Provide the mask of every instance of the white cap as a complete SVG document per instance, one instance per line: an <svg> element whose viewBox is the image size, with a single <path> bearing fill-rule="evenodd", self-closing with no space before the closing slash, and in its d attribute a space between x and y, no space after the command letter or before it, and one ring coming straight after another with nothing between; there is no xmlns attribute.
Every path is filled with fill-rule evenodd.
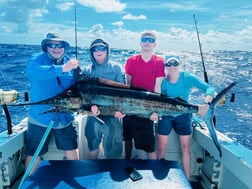
<svg viewBox="0 0 252 189"><path fill-rule="evenodd" d="M180 63L180 59L179 56L175 56L171 55L173 56L166 56L165 59L165 63L167 63L172 60L174 60L178 62L179 63Z"/></svg>

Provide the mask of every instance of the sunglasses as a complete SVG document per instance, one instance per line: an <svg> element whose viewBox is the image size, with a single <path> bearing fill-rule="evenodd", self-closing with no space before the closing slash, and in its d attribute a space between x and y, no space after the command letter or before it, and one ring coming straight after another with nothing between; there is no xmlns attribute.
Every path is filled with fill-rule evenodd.
<svg viewBox="0 0 252 189"><path fill-rule="evenodd" d="M146 37L142 37L141 40L141 42L146 43L148 41L150 43L154 43L155 41L155 39L153 38Z"/></svg>
<svg viewBox="0 0 252 189"><path fill-rule="evenodd" d="M168 67L174 66L174 67L179 65L179 62L175 61L171 62L168 62L164 65Z"/></svg>
<svg viewBox="0 0 252 189"><path fill-rule="evenodd" d="M95 46L91 49L93 53L94 52L102 51L102 52L107 50L107 47L105 46Z"/></svg>
<svg viewBox="0 0 252 189"><path fill-rule="evenodd" d="M56 48L60 48L58 49L64 48L64 44L60 43L57 44L53 43L49 43L48 42L47 47L55 49Z"/></svg>

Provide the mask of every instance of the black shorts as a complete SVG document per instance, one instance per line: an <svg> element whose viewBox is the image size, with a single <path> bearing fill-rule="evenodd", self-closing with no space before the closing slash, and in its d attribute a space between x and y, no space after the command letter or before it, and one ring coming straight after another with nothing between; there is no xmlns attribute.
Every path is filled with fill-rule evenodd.
<svg viewBox="0 0 252 189"><path fill-rule="evenodd" d="M124 117L123 122L123 133L124 141L126 141L134 139L135 148L138 149L144 150L145 152L150 153L155 151L155 130L153 122L148 118L142 118L132 115L128 116L128 115Z"/></svg>
<svg viewBox="0 0 252 189"><path fill-rule="evenodd" d="M77 147L77 133L75 127L73 127L71 123L69 126L62 128L58 129L52 128L52 129L49 135L54 134L55 140L56 145L58 149L66 151L67 150L75 150ZM25 151L27 155L33 156L41 141L47 128L48 127L44 127L33 124L28 122L28 128L25 137L26 143L26 147ZM50 136L48 136L39 154L40 155L44 154L48 151L48 147L50 140Z"/></svg>

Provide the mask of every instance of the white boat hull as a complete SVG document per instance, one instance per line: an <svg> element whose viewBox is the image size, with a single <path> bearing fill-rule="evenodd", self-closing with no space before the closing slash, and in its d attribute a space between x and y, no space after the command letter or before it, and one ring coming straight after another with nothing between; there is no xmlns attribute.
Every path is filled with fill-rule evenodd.
<svg viewBox="0 0 252 189"><path fill-rule="evenodd" d="M232 188L247 189L252 188L252 151L239 144L217 131L217 135L220 143L223 155L220 159L219 152L215 147L210 136L206 126L201 127L194 127L191 142L191 181L199 183L205 189L214 189L212 188L228 189ZM21 178L24 170L24 137L27 125L27 120L23 119L18 126L13 127L13 134L9 137L6 132L0 133L0 167L2 171L0 181L0 188L9 188L7 187L17 188L18 183L17 180ZM88 159L88 151L85 134L85 130L86 116L76 116L76 124L79 135L79 155L81 160L85 160ZM181 153L177 136L173 131L169 137L169 143L166 155L166 159L181 162ZM61 160L65 159L64 152L56 148L53 137L52 137L49 148L49 152L41 157L45 160ZM136 159L146 159L146 153L140 150L133 149L132 157ZM101 145L101 152L98 159L104 159L103 151ZM123 154L122 152L122 159L124 159Z"/></svg>

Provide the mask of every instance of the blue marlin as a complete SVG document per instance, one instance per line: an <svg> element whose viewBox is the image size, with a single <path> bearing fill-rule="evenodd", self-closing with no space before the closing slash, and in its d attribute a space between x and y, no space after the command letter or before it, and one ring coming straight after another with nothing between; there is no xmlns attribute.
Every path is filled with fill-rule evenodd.
<svg viewBox="0 0 252 189"><path fill-rule="evenodd" d="M89 78L87 77L77 82L68 89L52 98L37 102L18 103L13 105L17 106L20 105L24 105L47 104L52 105L52 109L40 113L59 112L71 113L76 112L81 112L89 110L92 105L97 105L102 115L114 115L114 112L119 111L128 115L132 114L141 117L148 118L155 111L159 116L178 115L186 113L198 113L198 106L186 102L177 98L173 98L144 90L138 88L134 88L128 85L115 82L103 79L95 78ZM207 113L204 117L204 120L208 128L213 141L220 153L220 156L222 156L220 145L218 141L213 122L213 117L216 106L219 102L236 83L234 82L217 94L217 95L213 100Z"/></svg>
<svg viewBox="0 0 252 189"><path fill-rule="evenodd" d="M53 106L53 108L41 113L56 112L62 112L66 113L81 112L87 110L89 110L92 105L97 105L102 115L113 115L115 111L119 111L126 114L131 115L136 115L140 117L147 118L155 111L160 117L170 115L177 115L185 113L196 113L198 110L198 106L188 103L178 98L172 98L138 88L134 88L127 85L111 81L105 80L96 79L92 78L93 79L84 79L78 82L71 87L60 94L54 97L39 102L35 102L29 103L26 105L39 104L49 104ZM106 82L104 85L104 81Z"/></svg>

